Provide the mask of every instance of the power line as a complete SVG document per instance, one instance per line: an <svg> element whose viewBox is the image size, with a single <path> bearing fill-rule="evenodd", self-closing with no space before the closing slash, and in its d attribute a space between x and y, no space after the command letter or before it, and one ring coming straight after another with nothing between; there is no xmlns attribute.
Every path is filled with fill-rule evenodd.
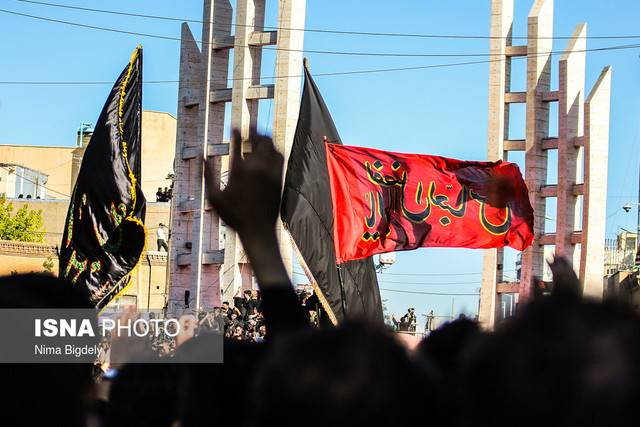
<svg viewBox="0 0 640 427"><path fill-rule="evenodd" d="M388 275L395 276L452 276L462 276L479 275L483 273L481 272L455 273L389 273L386 272L382 273L377 273L384 276ZM515 272L515 270L506 270L503 272Z"/></svg>
<svg viewBox="0 0 640 427"><path fill-rule="evenodd" d="M420 282L412 282L394 281L390 281L378 280L379 283L393 284L408 285L413 285L436 286L460 285L473 285L480 286L479 281L465 282L446 282L442 283Z"/></svg>
<svg viewBox="0 0 640 427"><path fill-rule="evenodd" d="M479 281L461 282L444 282L440 283L426 282L414 282L394 281L378 280L379 283L388 284L410 285L433 286L438 286L461 285L473 285L480 286ZM305 273L293 272L294 274L306 277ZM453 276L456 274L438 274L438 276ZM464 274L482 274L480 273L461 273ZM409 274L400 274L400 273L396 275L411 275Z"/></svg>
<svg viewBox="0 0 640 427"><path fill-rule="evenodd" d="M476 40L497 39L528 40L528 36L513 36L509 37L474 35L450 34L432 34L410 33L386 32L377 32L342 30L323 29L315 28L300 28L269 26L263 26L263 28L273 30L284 30L314 33L384 37L418 38L435 39L465 39ZM211 23L207 21L194 19L155 15L119 11L84 7L30 0L17 0L20 2L82 11L159 20L205 24ZM639 39L640 35L610 35L608 36L588 36L587 39ZM228 25L239 27L254 27L251 25L213 21L212 24ZM568 40L573 36L552 36L550 37L538 37L542 39Z"/></svg>
<svg viewBox="0 0 640 427"><path fill-rule="evenodd" d="M429 292L413 291L399 290L384 288L380 288L380 290L384 291L400 293L411 294L429 295L440 296L478 296L480 293L447 293Z"/></svg>
<svg viewBox="0 0 640 427"><path fill-rule="evenodd" d="M383 68L363 70L357 70L337 72L314 73L314 77L343 76L393 72L404 71L411 71L441 68L457 67L471 65L486 64L506 61L507 57L498 59L458 62L404 67ZM104 84L112 85L114 81L0 81L0 85L100 85ZM640 44L634 44L632 45L622 45L573 51L576 52L597 52L615 50L636 49L640 49ZM295 75L261 77L261 80L273 80L293 78L302 78L302 74ZM142 83L145 84L154 84L179 83L179 80L149 80ZM510 58L517 59L547 55L558 55L564 52L545 52L534 55ZM242 80L253 80L253 76L244 78L227 78L227 82Z"/></svg>
<svg viewBox="0 0 640 427"><path fill-rule="evenodd" d="M408 53L386 52L369 52L347 51L320 50L306 49L294 49L275 47L266 47L264 46L260 49L278 51L299 52L310 54L320 54L346 56L392 57L405 57L409 58L424 57L490 57L495 55L488 53ZM75 22L62 20L29 14L12 11L0 8L0 12L29 18L39 20L84 28L109 32L175 41L180 41L181 39L177 37L146 33L136 32ZM624 45L601 48L578 50L574 52L635 48L640 47L640 43L639 44ZM558 52L549 51L540 54L558 54L563 52ZM234 48L246 48L253 46L234 45ZM209 42L197 41L203 44L207 44Z"/></svg>

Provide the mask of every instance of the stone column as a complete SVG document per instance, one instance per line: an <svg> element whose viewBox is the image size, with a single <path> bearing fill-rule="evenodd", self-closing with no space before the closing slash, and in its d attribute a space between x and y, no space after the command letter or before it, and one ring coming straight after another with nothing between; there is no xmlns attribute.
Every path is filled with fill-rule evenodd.
<svg viewBox="0 0 640 427"><path fill-rule="evenodd" d="M583 215L583 226L580 265L580 278L585 296L602 299L604 290L604 246L606 223L607 164L608 154L610 106L611 74L611 66L605 67L587 98L585 106L584 157L585 161Z"/></svg>
<svg viewBox="0 0 640 427"><path fill-rule="evenodd" d="M258 116L258 99L250 96L250 88L260 86L260 72L262 49L259 45L252 45L252 35L263 32L265 4L265 0L238 0L236 11L236 23L234 41L234 58L231 121L231 129L239 129L243 141L248 140L250 130L256 128ZM245 266L248 262L240 240L234 230L226 227L225 238L225 259L223 269L223 298L230 301L239 289L251 289L251 277L245 273ZM243 153L250 152L251 147L243 146Z"/></svg>
<svg viewBox="0 0 640 427"><path fill-rule="evenodd" d="M305 18L306 0L279 0L279 27L277 45L281 49L276 52L276 76L298 76L302 74L304 32L295 30L304 28ZM301 87L301 77L290 77L276 79L275 83L273 129L273 139L277 149L285 156L285 168L287 164L296 128L300 105ZM282 227L282 223L278 221L277 226L281 255L291 278L293 265L292 254L292 246L286 230Z"/></svg>
<svg viewBox="0 0 640 427"><path fill-rule="evenodd" d="M535 239L532 245L522 253L522 267L519 297L519 303L526 302L530 294L534 279L541 276L544 259L544 249L539 238L544 234L544 227L546 203L541 192L542 186L546 183L547 167L547 154L543 147L543 140L548 136L549 118L549 109L548 102L545 98L550 88L550 79L553 24L553 0L536 0L528 17L527 72L526 113L526 132L525 179L529 192L530 201L534 211L534 227Z"/></svg>
<svg viewBox="0 0 640 427"><path fill-rule="evenodd" d="M509 106L505 101L505 93L510 91L510 77L511 59L506 57L507 46L511 45L513 17L513 0L493 0L491 6L490 55L489 76L489 111L487 156L489 161L505 159L504 141L508 139L509 117ZM484 251L482 284L480 297L479 322L484 328L491 329L495 322L496 312L498 305L498 296L496 292L497 283L503 281L503 249L489 249Z"/></svg>
<svg viewBox="0 0 640 427"><path fill-rule="evenodd" d="M229 0L205 0L203 16L202 49L200 53L187 24L183 24L182 48L181 52L175 180L172 204L172 232L170 244L170 254L171 288L168 308L172 312L178 312L185 308L185 292L189 290L189 309L210 308L220 304L220 266L222 262L219 233L219 216L207 205L204 178L204 160L210 157L216 183L220 181L221 158L224 150L212 150L223 143L224 119L224 103L215 98L218 90L226 89L229 52L227 47L231 29L232 11Z"/></svg>
<svg viewBox="0 0 640 427"><path fill-rule="evenodd" d="M174 167L173 198L171 202L171 216L169 248L169 280L168 311L172 313L177 312L184 308L185 291L195 292L190 283L190 266L178 266L178 256L188 256L187 244L191 239L190 230L192 221L191 214L182 210L181 206L189 201L193 196L191 166L191 161L181 159L183 151L188 147L198 147L198 108L200 94L198 90L202 83L201 60L201 53L187 23L183 23L181 39L177 118L176 145Z"/></svg>
<svg viewBox="0 0 640 427"><path fill-rule="evenodd" d="M581 180L581 168L577 164L582 158L579 154L580 148L578 143L583 134L584 124L584 95L586 48L587 27L584 23L577 26L559 62L558 121L558 167L556 235L555 244L556 254L566 257L569 262L573 262L575 250L575 244L572 240L573 231L581 229L580 207L577 202L576 186Z"/></svg>

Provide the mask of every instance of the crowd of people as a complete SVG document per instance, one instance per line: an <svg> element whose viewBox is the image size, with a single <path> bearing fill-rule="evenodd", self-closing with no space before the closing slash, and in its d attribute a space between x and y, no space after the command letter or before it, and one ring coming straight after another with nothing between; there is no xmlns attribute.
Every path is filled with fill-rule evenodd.
<svg viewBox="0 0 640 427"><path fill-rule="evenodd" d="M458 427L485 426L635 426L636 398L640 389L640 317L629 308L613 301L599 302L582 299L578 280L569 263L559 257L552 262L553 288L550 295L542 295L534 289L531 299L492 332L482 331L474 321L460 318L433 331L411 352L385 326L349 318L336 327L310 327L309 297L296 294L280 256L275 227L278 216L283 159L267 137L252 137L252 155L242 158L238 133L233 134L230 181L222 192L214 180L207 181L210 202L227 225L238 232L260 288L260 294L242 293L233 309L222 307L195 320L200 327L219 331L201 333L177 345L176 356L186 353L208 354L212 334L225 333L224 364L151 364L127 363L117 367L115 378L103 377L97 386L91 379L91 367L80 364L60 365L0 365L5 393L0 405L10 425L191 427L233 423L237 426L402 426L418 424ZM0 279L0 308L45 308L90 306L81 289L49 275L18 275ZM248 339L244 324L255 321L253 338Z"/></svg>
<svg viewBox="0 0 640 427"><path fill-rule="evenodd" d="M211 310L201 310L196 313L183 313L176 317L170 314L153 312L143 313L135 313L136 318L143 317L150 320L162 318L175 318L182 327L182 332L190 337L208 333L220 333L226 338L231 340L258 343L264 342L267 334L267 328L261 308L260 290L238 290L232 304L225 300L220 307L215 307ZM147 336L151 352L160 358L170 358L174 356L179 339L173 334L178 331L160 329L157 334L154 328ZM321 311L320 304L312 289L307 286L297 286L296 291L297 299L310 324L319 327L319 318ZM109 333L101 342L103 350L95 364L104 372L108 370L110 362L111 337ZM128 308L135 311L135 307Z"/></svg>
<svg viewBox="0 0 640 427"><path fill-rule="evenodd" d="M415 308L412 307L408 309L406 314L402 316L398 321L395 316L396 315L392 315L391 319L393 323L394 330L401 332L415 333L417 326L417 318L415 312Z"/></svg>
<svg viewBox="0 0 640 427"><path fill-rule="evenodd" d="M171 187L164 187L164 190L162 187L158 187L158 189L156 193L156 202L169 202L172 198L173 185L172 183Z"/></svg>

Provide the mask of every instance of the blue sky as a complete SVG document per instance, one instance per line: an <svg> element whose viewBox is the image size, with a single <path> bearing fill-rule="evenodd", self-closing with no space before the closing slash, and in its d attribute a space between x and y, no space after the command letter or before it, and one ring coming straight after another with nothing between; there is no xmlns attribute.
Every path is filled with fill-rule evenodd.
<svg viewBox="0 0 640 427"><path fill-rule="evenodd" d="M347 76L320 77L316 79L345 143L398 151L433 154L472 160L486 159L488 63L458 67ZM144 45L146 80L178 80L179 42L85 29L0 13L0 81L114 81L138 42ZM489 0L413 1L388 2L356 0L308 0L306 26L310 28L386 32L481 35L489 34ZM80 121L96 121L110 85L32 86L0 85L0 144L72 145ZM638 146L640 132L638 87L640 83L640 49L588 53L586 79L588 92L604 65L613 65L612 111L609 160L608 237L620 227L635 229L636 212L626 214L619 208L626 202L635 202L638 189ZM381 288L408 291L447 293L474 293L480 285L482 251L431 248L398 254L398 262L380 277ZM640 4L631 0L618 0L614 4L592 0L556 0L554 35L569 36L579 22L588 22L588 36L639 35ZM305 49L380 52L479 54L488 52L488 40L421 39L355 36L305 33ZM67 10L7 0L0 2L0 8L39 16L132 31L180 37L180 23ZM483 58L396 58L309 54L312 73L417 66L474 60ZM58 0L64 4L201 20L203 2L196 0L82 1ZM421 315L432 309L439 315L448 315L450 311L476 314L478 297L395 293L382 290L391 312L400 314L413 305ZM175 113L177 104L177 84L146 84L144 92L144 108ZM515 36L526 36L526 17L533 0L516 0ZM514 107L510 134L515 138L524 133L524 110ZM524 90L524 62L513 67L513 90ZM588 48L637 43L640 39L627 40L588 40ZM273 51L264 53L263 76L273 76ZM275 0L268 0L267 25L276 25ZM261 102L261 126L269 130L266 120L271 102ZM510 251L504 264L508 274L514 272L514 253ZM553 88L557 88L557 56L552 68ZM556 39L553 49L562 50L568 41ZM200 39L200 26L191 24L195 37ZM524 155L515 155L512 160L521 163ZM453 272L460 276L436 276ZM395 275L415 272L413 277ZM551 133L556 125L552 119Z"/></svg>

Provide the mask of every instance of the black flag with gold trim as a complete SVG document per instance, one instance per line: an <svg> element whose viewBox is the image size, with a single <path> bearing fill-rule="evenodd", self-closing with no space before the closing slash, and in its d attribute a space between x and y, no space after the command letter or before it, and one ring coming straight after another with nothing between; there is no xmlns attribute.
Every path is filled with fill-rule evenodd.
<svg viewBox="0 0 640 427"><path fill-rule="evenodd" d="M103 108L85 152L69 206L59 257L59 275L86 289L96 308L103 308L128 286L131 271L136 267L145 248L146 232L144 224L146 201L140 187L141 163L142 73L142 48L138 47L113 87Z"/></svg>

